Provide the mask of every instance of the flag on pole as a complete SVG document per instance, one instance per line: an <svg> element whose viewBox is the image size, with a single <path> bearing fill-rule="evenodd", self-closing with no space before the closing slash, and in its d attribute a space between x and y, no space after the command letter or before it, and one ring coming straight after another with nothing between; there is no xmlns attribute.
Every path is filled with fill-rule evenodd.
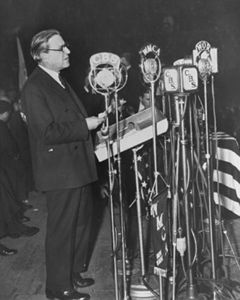
<svg viewBox="0 0 240 300"><path fill-rule="evenodd" d="M167 272L169 255L168 246L169 239L168 234L168 204L167 206L168 196L167 198L168 193L167 189L164 189L155 197L151 206L151 230L153 246L155 261L154 272L156 275L160 275L167 278Z"/></svg>
<svg viewBox="0 0 240 300"><path fill-rule="evenodd" d="M23 86L27 79L27 71L25 63L25 59L24 58L22 49L20 40L18 36L17 35L16 41L17 39L17 43L18 61L18 81L19 91L21 91Z"/></svg>
<svg viewBox="0 0 240 300"><path fill-rule="evenodd" d="M155 259L154 273L161 276L165 277L167 276L167 272L169 257L169 251L168 247L169 241L169 231L168 218L169 220L168 211L168 191L166 185L161 176L160 175L158 185L159 183L159 193L151 199L150 212L151 221L150 224L152 242ZM154 176L153 153L152 143L147 143L138 151L138 155L137 159L138 163L138 177L140 182L140 186L141 196L145 203L149 205L149 199L152 198L152 191L154 184ZM158 150L158 158L163 154L161 149L158 145L157 152ZM158 166L162 165L160 160L158 160Z"/></svg>

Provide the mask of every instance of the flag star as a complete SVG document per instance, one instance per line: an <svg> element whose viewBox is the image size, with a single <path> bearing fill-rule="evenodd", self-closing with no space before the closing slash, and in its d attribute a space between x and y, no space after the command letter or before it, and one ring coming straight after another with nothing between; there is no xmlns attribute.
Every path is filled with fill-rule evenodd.
<svg viewBox="0 0 240 300"><path fill-rule="evenodd" d="M142 157L140 156L138 156L137 159L138 161L142 161Z"/></svg>
<svg viewBox="0 0 240 300"><path fill-rule="evenodd" d="M147 185L146 181L143 181L141 185L142 185L142 187L146 188L147 186Z"/></svg>
<svg viewBox="0 0 240 300"><path fill-rule="evenodd" d="M148 168L149 166L148 162L147 164L146 162L145 167Z"/></svg>

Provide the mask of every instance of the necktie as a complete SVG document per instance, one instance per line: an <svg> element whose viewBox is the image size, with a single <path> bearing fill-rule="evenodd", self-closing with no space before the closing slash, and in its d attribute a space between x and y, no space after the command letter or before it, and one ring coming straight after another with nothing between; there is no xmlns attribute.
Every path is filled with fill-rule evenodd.
<svg viewBox="0 0 240 300"><path fill-rule="evenodd" d="M65 81L61 76L59 73L59 80L62 86L62 87L66 89L66 85Z"/></svg>
<svg viewBox="0 0 240 300"><path fill-rule="evenodd" d="M79 110L79 108L76 104L71 93L65 80L63 77L62 78L60 74L57 76L59 76L59 80L61 83L61 85L65 90L70 97L67 98L70 98L73 105L74 105L75 109Z"/></svg>

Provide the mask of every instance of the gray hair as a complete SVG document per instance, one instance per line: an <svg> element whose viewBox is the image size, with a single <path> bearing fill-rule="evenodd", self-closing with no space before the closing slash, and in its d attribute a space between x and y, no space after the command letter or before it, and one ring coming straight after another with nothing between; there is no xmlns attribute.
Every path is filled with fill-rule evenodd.
<svg viewBox="0 0 240 300"><path fill-rule="evenodd" d="M41 61L40 54L40 53L45 52L47 52L48 48L48 42L51 37L55 35L60 35L60 33L58 30L52 29L47 29L49 30L44 30L40 32L33 36L31 43L30 52L32 57L35 61L39 62Z"/></svg>

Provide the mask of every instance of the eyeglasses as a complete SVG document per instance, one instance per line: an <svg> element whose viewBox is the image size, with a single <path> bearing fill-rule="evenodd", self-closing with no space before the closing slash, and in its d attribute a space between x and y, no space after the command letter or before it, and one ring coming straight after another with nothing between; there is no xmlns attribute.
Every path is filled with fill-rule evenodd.
<svg viewBox="0 0 240 300"><path fill-rule="evenodd" d="M53 49L49 48L46 50L50 51L54 51L63 52L65 48L69 48L69 44L67 43L63 44L59 49Z"/></svg>

